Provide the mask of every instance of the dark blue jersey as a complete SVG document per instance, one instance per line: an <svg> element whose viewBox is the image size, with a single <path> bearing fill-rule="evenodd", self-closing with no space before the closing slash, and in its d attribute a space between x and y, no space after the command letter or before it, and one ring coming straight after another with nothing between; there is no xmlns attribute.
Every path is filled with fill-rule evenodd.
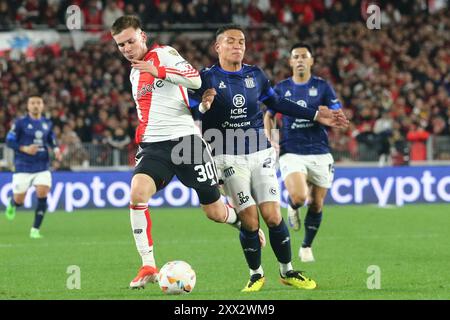
<svg viewBox="0 0 450 320"><path fill-rule="evenodd" d="M280 155L286 153L292 153L304 155L319 154L325 154L330 152L326 127L316 122L303 119L298 119L290 116L282 115L282 125L280 131ZM322 105L327 106L331 109L339 109L341 106L332 87L322 78L313 76L306 83L300 84L295 83L291 78L284 80L275 86L275 90L279 95L296 103L302 107L318 111L318 107ZM273 114L276 112L268 110Z"/></svg>
<svg viewBox="0 0 450 320"><path fill-rule="evenodd" d="M277 111L292 113L299 117L305 117L312 120L315 116L315 112L301 108L292 109L293 103L279 97L272 88L268 79L261 69L255 66L244 64L239 71L233 72L224 71L219 65L214 65L201 71L202 87L189 95L191 108L197 107L201 101L202 94L209 88L215 88L217 94L209 111L203 114L194 112L202 122L202 130L204 138L211 143L215 155L220 154L247 154L268 148L270 145L264 133L263 113L260 107L260 101ZM222 143L218 143L218 137Z"/></svg>
<svg viewBox="0 0 450 320"><path fill-rule="evenodd" d="M11 148L15 150L15 171L18 172L31 173L49 170L49 156L48 147L56 148L56 142L54 134L52 130L52 125L51 121L43 117L39 119L33 119L28 115L17 119L7 135L7 145ZM39 146L38 152L34 155L29 155L19 150L20 146L27 146L33 144L35 144Z"/></svg>

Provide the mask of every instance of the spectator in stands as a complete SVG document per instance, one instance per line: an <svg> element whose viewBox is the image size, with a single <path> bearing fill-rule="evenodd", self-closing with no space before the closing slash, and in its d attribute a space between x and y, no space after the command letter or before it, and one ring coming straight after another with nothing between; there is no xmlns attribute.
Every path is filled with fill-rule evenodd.
<svg viewBox="0 0 450 320"><path fill-rule="evenodd" d="M7 1L5 0L1 0L0 3L0 29L5 29L7 30L13 27L15 23L14 22L14 18L13 18L11 9Z"/></svg>
<svg viewBox="0 0 450 320"><path fill-rule="evenodd" d="M107 2L102 14L103 27L108 30L112 25L115 20L121 16L124 15L123 10L117 6L117 4L116 0L107 0Z"/></svg>
<svg viewBox="0 0 450 320"><path fill-rule="evenodd" d="M354 21L361 10L349 9L354 1L333 1L333 9L324 9L333 11L332 24L326 22L329 18L329 11L321 18L321 12L315 1L309 1L314 11L315 20L307 26L303 39L316 47L316 59L322 67L317 70L317 74L330 80L344 103L344 108L354 113L354 121L357 127L366 122L373 124L384 109L391 114L398 140L405 139L409 129L408 118L417 117L427 132L443 136L448 135L450 123L450 54L447 49L450 20L446 10L430 15L424 13L412 2L404 0L389 3L400 12L402 17L400 22L393 21L391 27L375 31L369 30L360 22L340 24L339 21ZM48 110L55 125L62 128L64 124L79 117L90 118L91 138L75 128L84 142L103 141L108 130L107 117L119 114L130 122L136 121L134 110L128 114L128 109L134 109L129 93L128 66L117 58L115 48L102 42L85 45L81 53L64 47L58 55L54 52L44 52L36 56L34 61L29 61L17 54L20 63L7 54L0 58L0 108L5 114L0 120L0 124L9 130L11 119L24 113L25 94L42 91L47 101L51 96L54 102L48 104ZM286 39L296 39L301 27L294 22L294 16L289 19L291 1L275 1L267 12L261 1L254 1L252 5L263 14L262 24L272 21L277 26L268 28L278 33L249 29L246 42L250 49L245 62L259 64L275 82L289 76L289 66L282 63L273 64L274 60L281 61L287 56ZM215 56L207 36L203 39L191 39L187 36L174 36L169 42L198 69L210 65ZM168 22L163 27L170 26L172 12L167 8L169 1L161 0L158 9L153 8L153 1L134 0L126 5L128 12L147 15L150 23ZM19 24L24 18L17 10L33 1L12 1L0 0L0 28L9 15L15 24ZM213 2L184 0L179 2L197 17L201 23L210 21L203 17L209 14ZM241 18L245 21L251 21L247 11L250 0L231 0L233 19ZM57 8L59 23L64 24L65 10L73 1L47 0L48 5ZM270 10L275 10L278 21L269 20ZM133 125L123 129L132 137ZM107 114L105 122L99 119L104 110ZM324 1L324 7L328 8L332 1ZM353 142L357 136L348 135L348 139ZM200 16L198 8L205 9ZM166 6L165 15L160 11ZM380 1L382 12L384 2ZM442 119L446 125L442 129Z"/></svg>
<svg viewBox="0 0 450 320"><path fill-rule="evenodd" d="M376 158L379 153L379 143L377 135L373 131L371 126L369 122L364 122L355 133L356 135L356 139L358 143L359 161L372 161Z"/></svg>
<svg viewBox="0 0 450 320"><path fill-rule="evenodd" d="M430 133L425 130L422 125L418 122L413 122L411 127L406 137L409 142L411 142L410 151L410 161L423 161L427 160L427 154L426 143L430 135Z"/></svg>
<svg viewBox="0 0 450 320"><path fill-rule="evenodd" d="M392 164L395 165L405 165L409 164L409 149L408 144L406 140L401 132L398 128L395 128L392 135L391 140L391 144L393 147L391 152L392 158Z"/></svg>
<svg viewBox="0 0 450 320"><path fill-rule="evenodd" d="M100 2L96 0L88 0L87 5L82 11L83 13L85 30L90 31L101 31L103 24L102 17L101 2Z"/></svg>
<svg viewBox="0 0 450 320"><path fill-rule="evenodd" d="M373 132L378 135L379 147L378 151L379 161L379 165L383 166L390 163L390 156L391 150L390 139L392 134L393 128L393 120L388 111L383 111L381 117L375 121Z"/></svg>
<svg viewBox="0 0 450 320"><path fill-rule="evenodd" d="M90 119L85 117L86 116L78 116L76 119L76 123L75 132L80 139L81 142L88 142L92 141L92 127L90 124ZM85 112L81 113L79 114L85 114L83 113Z"/></svg>
<svg viewBox="0 0 450 320"><path fill-rule="evenodd" d="M242 3L238 3L233 6L233 10L232 21L233 24L237 24L242 26L245 28L249 27L250 21L249 17L246 13L246 9Z"/></svg>
<svg viewBox="0 0 450 320"><path fill-rule="evenodd" d="M128 159L127 148L131 140L129 136L126 133L123 128L119 127L117 127L113 132L106 140L106 141L113 149L113 155L115 150L119 151L116 153L118 156L117 163L114 164L125 165L129 164L128 163Z"/></svg>
<svg viewBox="0 0 450 320"><path fill-rule="evenodd" d="M171 15L169 11L169 4L168 2L163 0L164 1L161 1L158 7L157 6L158 12L154 17L153 21L150 22L153 23L157 24L160 28L164 29L168 27L172 21L172 19ZM142 22L144 23L147 21L145 20Z"/></svg>

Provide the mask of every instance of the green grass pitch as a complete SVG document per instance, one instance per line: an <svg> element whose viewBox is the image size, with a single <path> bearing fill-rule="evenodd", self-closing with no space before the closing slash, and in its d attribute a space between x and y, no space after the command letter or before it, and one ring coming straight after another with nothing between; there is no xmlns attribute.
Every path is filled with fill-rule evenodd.
<svg viewBox="0 0 450 320"><path fill-rule="evenodd" d="M300 233L291 231L294 267L303 271L318 282L318 289L310 291L296 289L282 285L278 278L278 265L269 244L263 250L263 265L267 280L262 291L251 294L239 292L248 280L248 271L240 246L237 229L214 223L206 218L200 209L153 209L152 213L155 256L159 267L169 260L184 260L191 264L197 274L197 284L192 294L180 296L165 296L156 284L149 284L145 290L128 290L128 283L136 274L141 262L132 237L128 210L82 210L72 213L59 212L47 214L42 230L45 239L33 240L27 238L33 217L30 211L20 210L12 223L0 215L0 299L197 299L201 300L220 299L296 300L323 299L450 299L450 205L437 205L410 205L399 208L379 208L375 206L330 206L325 209L322 225L314 245L315 263L304 264L299 261L297 254L303 235L303 225ZM81 272L81 289L68 290L66 283L71 274L67 273L68 266L77 265ZM369 266L379 266L381 289L367 289L367 279L374 275L368 272Z"/></svg>

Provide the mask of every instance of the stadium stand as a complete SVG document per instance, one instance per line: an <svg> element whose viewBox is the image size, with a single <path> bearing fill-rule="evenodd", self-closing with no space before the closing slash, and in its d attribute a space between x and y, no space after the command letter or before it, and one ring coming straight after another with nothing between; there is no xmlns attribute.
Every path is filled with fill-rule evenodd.
<svg viewBox="0 0 450 320"><path fill-rule="evenodd" d="M139 15L157 41L164 35L164 42L173 46L199 70L217 60L212 46L214 29L219 25L231 22L239 23L247 28L247 63L260 65L275 83L288 76L290 71L287 61L290 45L300 39L310 43L315 50L315 74L331 81L352 124L347 130L334 129L330 131L330 140L336 161L391 161L396 165L404 165L411 161L436 160L450 160L450 31L450 20L447 1L433 1L431 6L425 1L377 1L382 8L382 29L369 30L363 20L367 1L254 1L241 0L221 1L165 1L161 0L147 1L79 1L32 0L12 1L0 0L0 28L5 32L19 30L58 30L62 33L68 33L64 23L67 6L74 4L80 6L84 17L85 32L102 34L98 41L86 41L81 50L71 45L37 48L32 56L22 53L18 56L8 51L0 52L0 146L3 142L14 117L24 114L26 97L30 94L42 94L46 102L46 114L54 121L57 137L62 146L65 160L56 167L62 169L133 164L134 150L133 140L137 119L130 91L128 62L120 59L108 32L108 27L116 17L125 13ZM4 148L0 147L0 160L6 157ZM2 161L0 167L6 170L6 161Z"/></svg>

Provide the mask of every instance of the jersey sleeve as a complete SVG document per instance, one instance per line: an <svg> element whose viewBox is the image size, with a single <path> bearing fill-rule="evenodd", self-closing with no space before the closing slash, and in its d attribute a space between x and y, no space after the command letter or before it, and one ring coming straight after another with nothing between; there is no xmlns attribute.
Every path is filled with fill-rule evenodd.
<svg viewBox="0 0 450 320"><path fill-rule="evenodd" d="M206 73L203 69L200 73L201 80L201 84L200 88L196 89L189 89L188 92L189 103L191 108L197 108L200 104L202 100L203 93L207 90L208 82L206 78Z"/></svg>
<svg viewBox="0 0 450 320"><path fill-rule="evenodd" d="M281 97L282 96L282 92L281 87L278 83L273 89L277 95ZM269 108L267 108L267 112L268 112L273 116L275 116L277 112Z"/></svg>
<svg viewBox="0 0 450 320"><path fill-rule="evenodd" d="M324 101L324 105L328 106L331 109L336 110L342 108L342 106L338 99L337 100L336 94L334 90L331 85L327 82L325 84L324 96L323 97Z"/></svg>
<svg viewBox="0 0 450 320"><path fill-rule="evenodd" d="M53 130L53 123L50 121L48 122L50 129L47 139L47 142L50 147L53 148L53 149L58 147L58 146L57 142L56 137Z"/></svg>
<svg viewBox="0 0 450 320"><path fill-rule="evenodd" d="M274 90L271 85L270 81L267 77L265 73L259 68L257 68L256 75L257 73L258 82L261 86L261 91L260 95L257 99L261 102L265 102L263 101L266 100L276 94Z"/></svg>
<svg viewBox="0 0 450 320"><path fill-rule="evenodd" d="M21 121L17 119L10 129L7 135L6 140L7 146L16 151L19 151L20 146L19 139L20 141L21 131Z"/></svg>
<svg viewBox="0 0 450 320"><path fill-rule="evenodd" d="M158 57L162 64L158 67L158 78L160 78L176 85L181 85L187 88L192 89L197 89L201 87L201 79L198 71L177 52L173 47L167 46L162 50L158 53Z"/></svg>

